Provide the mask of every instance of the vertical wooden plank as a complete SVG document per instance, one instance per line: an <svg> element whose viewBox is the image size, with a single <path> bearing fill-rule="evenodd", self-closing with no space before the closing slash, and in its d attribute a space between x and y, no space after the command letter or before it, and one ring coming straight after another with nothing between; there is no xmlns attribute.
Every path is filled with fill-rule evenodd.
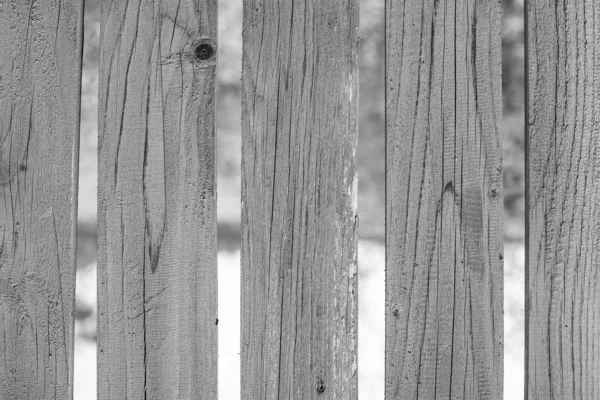
<svg viewBox="0 0 600 400"><path fill-rule="evenodd" d="M216 0L188 0L130 1L104 0L102 5L101 52L100 58L98 235L99 239L98 281L99 299L98 330L98 399L196 399L217 397L217 296L215 191L214 170L215 128L215 95L217 12Z"/></svg>
<svg viewBox="0 0 600 400"><path fill-rule="evenodd" d="M42 1L25 0L0 3L0 311L0 399L71 399L73 394L73 351L76 250L76 221L82 38L83 5L77 0L54 0Z"/></svg>
<svg viewBox="0 0 600 400"><path fill-rule="evenodd" d="M587 399L600 398L600 354L600 290L600 140L600 99L600 3L592 0L579 1L565 0L550 1L529 0L526 11L527 76L526 199L526 393L529 399Z"/></svg>
<svg viewBox="0 0 600 400"><path fill-rule="evenodd" d="M356 0L333 1L295 0L280 2L273 0L245 0L244 5L242 95L242 268L241 397L245 399L298 398L355 399L357 395L357 299L356 218L357 182L355 158L357 140L358 50L358 6Z"/></svg>
<svg viewBox="0 0 600 400"><path fill-rule="evenodd" d="M503 399L503 281L501 123L501 82L500 5L498 0L386 0L386 166L386 399L393 399Z"/></svg>

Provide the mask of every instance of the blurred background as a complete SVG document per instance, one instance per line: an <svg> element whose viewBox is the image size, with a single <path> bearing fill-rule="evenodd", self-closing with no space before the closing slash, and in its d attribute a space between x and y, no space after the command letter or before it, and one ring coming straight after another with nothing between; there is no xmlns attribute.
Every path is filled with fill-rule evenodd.
<svg viewBox="0 0 600 400"><path fill-rule="evenodd" d="M384 98L384 0L360 0L360 32L361 36L360 71L360 126L358 151L359 183L359 396L361 400L383 399L384 379ZM241 132L241 52L242 0L219 0L219 19L217 163L219 279L219 399L239 399L239 287L239 253ZM502 26L505 238L505 399L523 399L524 302L524 87L523 0L502 0L503 12ZM97 103L100 17L100 0L86 0L83 71L79 198L77 293L76 302L75 377L75 400L96 399L96 228L97 144Z"/></svg>

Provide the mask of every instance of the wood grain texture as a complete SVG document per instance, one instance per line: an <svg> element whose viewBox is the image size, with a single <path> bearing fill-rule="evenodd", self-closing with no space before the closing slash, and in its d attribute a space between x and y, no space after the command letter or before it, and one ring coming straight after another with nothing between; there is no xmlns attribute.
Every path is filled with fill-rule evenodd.
<svg viewBox="0 0 600 400"><path fill-rule="evenodd" d="M98 329L98 399L217 399L217 307L215 154L215 95L217 12L216 0L183 0L129 1L103 0L102 11L99 94L98 286L99 296Z"/></svg>
<svg viewBox="0 0 600 400"><path fill-rule="evenodd" d="M500 5L498 0L386 0L386 166L386 368L385 389L386 399L503 399L503 281L501 123L501 82Z"/></svg>
<svg viewBox="0 0 600 400"><path fill-rule="evenodd" d="M357 141L358 47L358 6L355 0L334 1L294 0L283 2L272 0L246 0L244 4L242 102L242 271L241 399L334 399L357 399L357 277L356 238L357 180L355 158Z"/></svg>
<svg viewBox="0 0 600 400"><path fill-rule="evenodd" d="M56 0L40 1L25 0L0 3L0 399L71 399L73 394L73 357L76 251L76 222L82 39L82 3L77 0Z"/></svg>
<svg viewBox="0 0 600 400"><path fill-rule="evenodd" d="M600 399L600 281L600 142L600 23L600 3L592 0L579 1L565 0L550 1L529 0L526 11L527 74L526 207L526 394L529 399Z"/></svg>

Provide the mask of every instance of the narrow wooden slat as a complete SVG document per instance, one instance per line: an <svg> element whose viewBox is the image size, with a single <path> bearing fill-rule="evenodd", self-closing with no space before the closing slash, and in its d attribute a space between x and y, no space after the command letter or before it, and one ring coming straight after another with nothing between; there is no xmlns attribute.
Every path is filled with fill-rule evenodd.
<svg viewBox="0 0 600 400"><path fill-rule="evenodd" d="M526 393L529 399L600 399L600 283L600 136L600 14L600 3L592 0L558 0L554 2L529 0L526 12L527 84L526 235Z"/></svg>
<svg viewBox="0 0 600 400"><path fill-rule="evenodd" d="M55 0L41 1L0 2L0 311L0 399L71 399L73 394L73 341L74 325L76 220L82 39L82 3L78 0Z"/></svg>
<svg viewBox="0 0 600 400"><path fill-rule="evenodd" d="M217 296L215 190L214 180L216 37L216 0L117 1L104 0L101 11L102 18L99 93L98 285L99 295L98 333L98 399L217 399Z"/></svg>
<svg viewBox="0 0 600 400"><path fill-rule="evenodd" d="M503 275L501 130L501 83L500 4L495 0L386 0L386 163L387 167L386 182L386 376L385 391L387 399L503 399Z"/></svg>
<svg viewBox="0 0 600 400"><path fill-rule="evenodd" d="M357 324L356 195L357 93L358 9L356 0L329 1L295 0L280 2L273 0L246 0L244 4L242 102L242 282L241 399L325 398L357 399Z"/></svg>

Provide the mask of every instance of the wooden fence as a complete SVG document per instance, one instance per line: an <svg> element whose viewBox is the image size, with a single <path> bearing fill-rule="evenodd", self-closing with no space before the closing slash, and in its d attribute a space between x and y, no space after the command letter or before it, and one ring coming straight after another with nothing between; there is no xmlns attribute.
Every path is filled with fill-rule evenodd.
<svg viewBox="0 0 600 400"><path fill-rule="evenodd" d="M99 93L98 262L98 399L217 399L217 299L215 153L215 90L217 45L217 0L103 1ZM501 399L503 395L503 265L500 2L496 0L386 0L386 308L386 399ZM357 0L244 0L242 102L241 399L312 398L356 399L358 394L357 327L357 231L358 11ZM79 114L83 11L81 0L0 2L0 303L0 399L71 399L73 391L73 346ZM600 263L600 70L600 4L592 0L529 0L526 5L527 108L526 163L526 397L533 399L600 399L600 305L597 301Z"/></svg>

